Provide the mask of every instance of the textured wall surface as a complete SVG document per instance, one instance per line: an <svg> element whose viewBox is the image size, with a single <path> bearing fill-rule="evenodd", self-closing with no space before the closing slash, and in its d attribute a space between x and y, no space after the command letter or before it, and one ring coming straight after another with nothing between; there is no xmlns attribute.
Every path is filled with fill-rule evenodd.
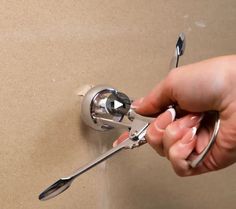
<svg viewBox="0 0 236 209"><path fill-rule="evenodd" d="M152 209L156 208L181 209L189 208L198 209L234 209L236 204L236 165L221 171L189 178L180 178L175 175L167 160L160 157L147 145L135 150L123 152L80 177L69 190L54 199L44 202L38 201L38 194L55 180L70 173L80 166L107 150L118 135L116 132L100 133L84 127L80 120L80 109L81 99L77 92L86 85L106 84L114 86L136 99L145 94L168 73L169 60L172 55L178 33L182 31L186 33L187 39L186 53L181 61L181 65L220 55L236 53L236 0L169 1L159 0L113 0L56 1L46 0L6 1L0 0L0 6L0 119L0 209L74 209L78 208L89 209Z"/></svg>

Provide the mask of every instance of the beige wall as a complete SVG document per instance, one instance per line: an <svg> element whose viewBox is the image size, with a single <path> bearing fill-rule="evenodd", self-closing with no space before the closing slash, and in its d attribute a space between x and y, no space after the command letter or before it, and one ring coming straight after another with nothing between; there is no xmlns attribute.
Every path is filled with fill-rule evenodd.
<svg viewBox="0 0 236 209"><path fill-rule="evenodd" d="M69 173L108 149L118 133L99 133L86 128L80 122L80 110L81 99L77 94L80 88L88 84L108 84L114 86L135 98L144 95L167 74L169 62L178 32L185 31L187 38L187 50L180 64L185 64L215 56L236 53L236 0L172 1L152 0L76 1L68 0L60 1L38 0L26 1L2 1L0 3L0 113L0 209L73 209L77 208L90 209L152 209L156 208L181 209L187 208L206 209L232 209L236 207L236 166L221 171L191 178L180 178L175 175L167 160L160 157L147 145L135 150L123 152L80 177L69 190L54 199L44 202L38 200L38 194L55 180Z"/></svg>

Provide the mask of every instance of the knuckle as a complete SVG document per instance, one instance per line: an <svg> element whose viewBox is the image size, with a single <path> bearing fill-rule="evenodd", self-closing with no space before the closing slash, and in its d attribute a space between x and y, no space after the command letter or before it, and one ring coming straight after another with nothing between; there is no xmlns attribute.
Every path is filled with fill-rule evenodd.
<svg viewBox="0 0 236 209"><path fill-rule="evenodd" d="M176 91L174 91L178 86L176 82L177 82L177 78L179 73L179 69L178 71L177 68L173 69L167 76L165 82L165 86L168 91L168 93L173 100L175 100L177 98Z"/></svg>
<svg viewBox="0 0 236 209"><path fill-rule="evenodd" d="M175 148L173 147L171 147L168 152L169 158L172 163L175 163L176 159L178 159L178 155L179 155Z"/></svg>
<svg viewBox="0 0 236 209"><path fill-rule="evenodd" d="M175 69L172 69L169 73L166 78L166 82L168 84L166 85L173 86L174 83L176 79L176 76L179 70L178 71L176 67Z"/></svg>
<svg viewBox="0 0 236 209"><path fill-rule="evenodd" d="M174 148L176 147L171 147L169 150L169 159L176 174L180 177L185 177L191 175L191 171L189 167L189 165L187 161L184 161L180 159L178 150L176 149Z"/></svg>
<svg viewBox="0 0 236 209"><path fill-rule="evenodd" d="M154 128L153 124L151 124L147 131L146 136L145 136L147 140L148 143L153 144L159 145L161 142L162 135L156 131L155 126Z"/></svg>
<svg viewBox="0 0 236 209"><path fill-rule="evenodd" d="M160 140L151 134L149 133L148 135L147 133L145 137L148 143L149 144L155 149L161 146L161 140Z"/></svg>
<svg viewBox="0 0 236 209"><path fill-rule="evenodd" d="M185 171L181 169L174 169L175 173L180 177L186 177L187 175Z"/></svg>
<svg viewBox="0 0 236 209"><path fill-rule="evenodd" d="M146 135L145 138L150 146L161 156L164 156L163 149L162 137L159 137L158 134L153 133L151 128L151 126L148 130Z"/></svg>
<svg viewBox="0 0 236 209"><path fill-rule="evenodd" d="M169 150L169 159L176 174L180 177L184 177L188 175L185 169L182 168L179 164L177 160L179 158L179 154L175 148L171 147Z"/></svg>
<svg viewBox="0 0 236 209"><path fill-rule="evenodd" d="M156 97L150 97L149 99L149 103L152 108L154 109L158 109L158 105L156 99Z"/></svg>
<svg viewBox="0 0 236 209"><path fill-rule="evenodd" d="M165 132L164 136L165 138L175 140L177 137L176 131L177 131L175 123L174 122L170 124L169 124L166 129Z"/></svg>

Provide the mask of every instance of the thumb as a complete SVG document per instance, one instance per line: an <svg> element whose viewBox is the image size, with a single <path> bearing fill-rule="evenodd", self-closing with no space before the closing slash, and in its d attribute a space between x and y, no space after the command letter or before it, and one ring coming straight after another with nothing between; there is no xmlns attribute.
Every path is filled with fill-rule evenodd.
<svg viewBox="0 0 236 209"><path fill-rule="evenodd" d="M173 92L173 87L172 83L169 78L173 76L168 76L168 77L159 83L148 95L144 97L134 101L131 106L131 108L135 110L138 113L142 115L153 115L157 113L161 112L166 109L169 105L175 104L175 100L172 94Z"/></svg>
<svg viewBox="0 0 236 209"><path fill-rule="evenodd" d="M226 82L225 67L224 63L227 61L221 61L226 58L216 58L192 64L173 69L167 76L164 80L163 80L145 97L141 99L134 102L131 107L138 113L144 115L152 115L160 112L166 109L169 105L176 104L182 109L191 112L201 112L211 110L219 110L221 109L220 105L226 94Z"/></svg>

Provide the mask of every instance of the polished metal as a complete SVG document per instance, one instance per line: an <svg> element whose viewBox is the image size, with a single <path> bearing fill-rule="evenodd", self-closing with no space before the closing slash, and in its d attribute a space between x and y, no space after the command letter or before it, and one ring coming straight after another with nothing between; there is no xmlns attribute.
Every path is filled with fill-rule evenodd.
<svg viewBox="0 0 236 209"><path fill-rule="evenodd" d="M67 177L60 179L50 186L39 195L39 200L47 200L52 198L58 195L63 192L70 187L71 183L79 176L90 169L122 150L127 149L132 149L140 146L146 143L145 137L147 129L149 125L154 119L154 118L142 116L136 113L136 112L128 106L121 107L121 111L112 110L113 106L107 104L109 98L118 98L116 97L111 97L111 96L119 93L113 87L101 85L90 89L84 97L81 108L81 116L85 124L92 128L100 131L104 131L109 130L115 128L126 128L129 132L129 137L115 147L109 150L100 156L96 159L77 170L75 173ZM220 122L219 118L219 114L216 114L214 131L212 135L209 143L205 149L193 161L189 162L191 167L196 167L204 158L213 144L216 138L219 128ZM176 45L175 51L170 64L171 69L178 67L179 57L183 55L185 47L186 42L185 37L183 33L181 33L178 38ZM120 92L120 96L126 100L126 104L130 105L129 98L124 94Z"/></svg>
<svg viewBox="0 0 236 209"><path fill-rule="evenodd" d="M123 116L122 114L118 115L111 115L108 110L106 106L107 98L112 94L116 94L117 91L112 87L103 85L98 85L89 90L84 97L81 107L81 117L84 123L95 130L104 131L108 130L114 127L110 126L105 126L99 125L97 121L96 120L97 117L102 118L109 119L113 121L117 121L118 122L122 120Z"/></svg>
<svg viewBox="0 0 236 209"><path fill-rule="evenodd" d="M124 149L132 149L146 143L146 140L144 139L145 133L146 135L146 130L149 124L149 123L139 119L135 119L134 118L132 127L130 132L129 137L115 147L109 150L100 156L96 159L82 167L73 174L67 177L63 178L60 179L50 186L39 195L39 199L42 200L47 200L52 198L58 195L70 187L71 183L79 176L85 172L92 168L98 164L109 158L120 151Z"/></svg>
<svg viewBox="0 0 236 209"><path fill-rule="evenodd" d="M174 52L174 56L173 54L171 61L170 62L170 70L174 68L177 68L179 63L179 59L184 53L186 44L186 40L185 35L184 33L180 33L177 40L176 45Z"/></svg>
<svg viewBox="0 0 236 209"><path fill-rule="evenodd" d="M211 136L208 144L204 149L199 155L195 156L195 159L191 161L189 161L190 166L193 168L197 167L203 160L207 154L214 143L217 137L217 135L219 131L220 125L220 121L219 114L218 112L214 112L213 114L214 120L214 125L213 132Z"/></svg>
<svg viewBox="0 0 236 209"><path fill-rule="evenodd" d="M217 112L212 112L213 114L212 113L214 120L214 127L213 132L211 136L208 144L204 149L199 155L195 156L194 160L190 161L190 160L188 161L191 167L194 168L198 166L203 160L207 154L214 143L216 139L217 135L219 131L220 123L219 113ZM170 62L170 70L174 68L177 68L179 63L179 59L184 53L185 48L186 44L186 39L184 33L180 33L176 45L174 52L174 54ZM209 114L205 114L206 117Z"/></svg>

